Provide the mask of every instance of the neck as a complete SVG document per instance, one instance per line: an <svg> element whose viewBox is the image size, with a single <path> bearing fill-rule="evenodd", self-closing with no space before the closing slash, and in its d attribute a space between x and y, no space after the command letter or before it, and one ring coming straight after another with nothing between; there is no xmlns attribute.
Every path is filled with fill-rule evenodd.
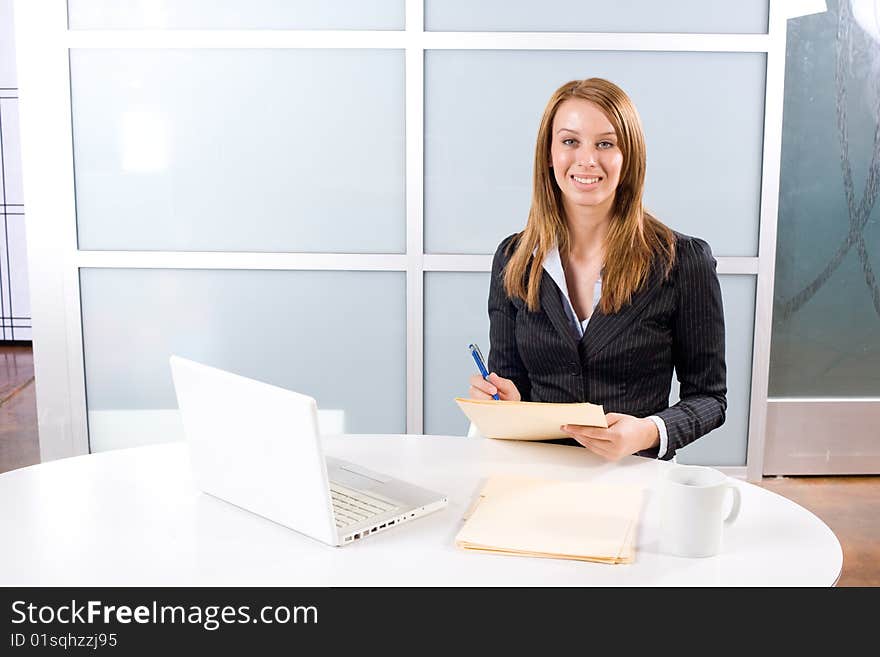
<svg viewBox="0 0 880 657"><path fill-rule="evenodd" d="M573 260L589 260L598 256L603 257L605 241L610 224L611 216L609 202L608 207L592 206L578 206L570 207L566 205L565 210L569 234L569 258Z"/></svg>

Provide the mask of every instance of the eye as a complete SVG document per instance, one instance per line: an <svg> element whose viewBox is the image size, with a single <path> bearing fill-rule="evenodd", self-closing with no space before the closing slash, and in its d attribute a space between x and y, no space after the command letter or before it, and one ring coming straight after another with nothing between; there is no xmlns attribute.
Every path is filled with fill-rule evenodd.
<svg viewBox="0 0 880 657"><path fill-rule="evenodd" d="M597 147L601 149L607 149L615 147L615 143L607 140L603 140L603 141L598 142Z"/></svg>
<svg viewBox="0 0 880 657"><path fill-rule="evenodd" d="M576 140L572 138L567 138L562 140L563 145L571 145L576 142Z"/></svg>

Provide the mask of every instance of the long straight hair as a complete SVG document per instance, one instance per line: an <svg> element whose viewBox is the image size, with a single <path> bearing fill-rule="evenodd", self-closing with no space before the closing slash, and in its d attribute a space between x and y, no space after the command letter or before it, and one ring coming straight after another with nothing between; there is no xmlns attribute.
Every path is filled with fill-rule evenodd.
<svg viewBox="0 0 880 657"><path fill-rule="evenodd" d="M622 169L611 212L611 220L605 243L606 258L602 276L602 290L599 308L605 315L619 311L648 278L654 259L658 258L664 276L668 276L675 259L675 238L671 230L647 212L642 203L646 166L645 141L640 119L634 105L624 91L614 84L600 77L568 82L555 91L545 109L538 132L535 151L532 201L526 227L511 244L512 254L504 272L504 286L508 296L523 299L531 311L538 310L542 264L549 250L557 246L561 254L567 254L571 242L562 202L562 193L552 173L550 165L553 121L559 106L567 99L583 99L596 105L606 116L615 130L623 157ZM525 280L531 260L535 263Z"/></svg>

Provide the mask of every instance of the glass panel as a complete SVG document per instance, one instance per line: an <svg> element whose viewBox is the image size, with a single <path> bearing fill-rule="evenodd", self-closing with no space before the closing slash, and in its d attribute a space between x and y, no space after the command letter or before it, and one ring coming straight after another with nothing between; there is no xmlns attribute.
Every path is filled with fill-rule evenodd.
<svg viewBox="0 0 880 657"><path fill-rule="evenodd" d="M880 223L878 184L880 180L880 29L869 3L829 1L828 12L790 21L787 51L774 310L769 381L769 396L786 397L880 396Z"/></svg>
<svg viewBox="0 0 880 657"><path fill-rule="evenodd" d="M2 195L0 201L8 206L7 210L11 212L20 211L24 202L21 172L21 150L19 126L19 110L18 99L14 97L0 98L0 157L2 157L2 176L0 176L0 186L2 186Z"/></svg>
<svg viewBox="0 0 880 657"><path fill-rule="evenodd" d="M760 53L431 51L426 53L425 162L425 251L433 253L493 253L501 239L523 228L529 211L534 143L543 109L555 89L569 80L593 76L609 78L627 91L640 111L646 135L648 155L646 204L659 218L677 230L706 239L718 256L757 256L766 57Z"/></svg>
<svg viewBox="0 0 880 657"><path fill-rule="evenodd" d="M348 29L381 30L404 29L404 0L337 0L327 3L302 0L167 0L68 0L69 25L71 29L162 29L167 28L190 29Z"/></svg>
<svg viewBox="0 0 880 657"><path fill-rule="evenodd" d="M313 396L321 409L344 409L346 431L353 433L405 433L406 381L405 275L401 272L142 270L82 269L81 274L83 334L91 449L97 451L127 446L136 441L162 442L169 438L161 431L174 423L163 410L177 408L168 362L169 355L176 354ZM140 423L147 421L156 429L154 436L145 436Z"/></svg>
<svg viewBox="0 0 880 657"><path fill-rule="evenodd" d="M477 340L487 360L489 350L487 304L489 273L426 273L425 288L425 432L431 434L466 435L469 422L452 400L457 396L467 396L467 380L476 370L467 348L467 343ZM728 410L725 424L678 453L678 462L711 465L744 465L747 450L755 295L755 276L720 276L726 319L726 354L728 373ZM670 403L677 401L678 384L673 378L673 392Z"/></svg>
<svg viewBox="0 0 880 657"><path fill-rule="evenodd" d="M80 249L145 250L371 252L398 253L405 249L404 57L402 51L308 50L72 50L71 73L78 234Z"/></svg>
<svg viewBox="0 0 880 657"><path fill-rule="evenodd" d="M11 88L0 90L0 320L0 339L11 340L32 340L30 303L28 293L28 274L23 193L21 173L21 156L17 91ZM6 44L0 44L0 49L6 51ZM0 10L0 21L4 16Z"/></svg>
<svg viewBox="0 0 880 657"><path fill-rule="evenodd" d="M0 0L0 90L17 88L17 81L14 39L14 28L12 0ZM5 93L0 93L0 95L8 95Z"/></svg>
<svg viewBox="0 0 880 657"><path fill-rule="evenodd" d="M487 310L487 297L490 277L488 273L438 272L425 272L424 317L425 325L424 348L424 430L426 434L467 435L469 423L453 400L457 397L468 397L468 378L478 371L466 345L476 341L487 361L489 356L489 324Z"/></svg>
<svg viewBox="0 0 880 657"><path fill-rule="evenodd" d="M446 31L480 31L639 32L728 33L766 33L768 25L768 0L739 0L734 3L727 0L677 0L661 3L650 0L619 0L610 3L593 0L545 0L539 3L513 2L502 0L425 0L425 24L427 30Z"/></svg>
<svg viewBox="0 0 880 657"><path fill-rule="evenodd" d="M11 208L4 216L3 235L0 235L0 248L3 252L0 256L0 279L2 305L3 309L4 339L17 340L32 340L32 320L29 293L25 217L21 208Z"/></svg>
<svg viewBox="0 0 880 657"><path fill-rule="evenodd" d="M725 322L725 353L727 369L727 399L728 405L724 424L677 453L676 462L688 464L727 466L744 466L746 462L750 413L751 381L756 293L756 277L747 275L720 275L720 280L724 304ZM675 397L672 401L677 401L678 385L675 380Z"/></svg>

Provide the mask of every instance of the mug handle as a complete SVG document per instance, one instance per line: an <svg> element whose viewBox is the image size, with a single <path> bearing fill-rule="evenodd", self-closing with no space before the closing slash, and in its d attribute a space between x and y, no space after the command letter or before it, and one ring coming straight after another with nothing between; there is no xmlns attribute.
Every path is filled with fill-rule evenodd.
<svg viewBox="0 0 880 657"><path fill-rule="evenodd" d="M741 504L741 493L738 487L735 485L727 483L726 485L733 494L733 501L731 509L727 517L725 518L724 523L728 525L734 522L738 516Z"/></svg>

